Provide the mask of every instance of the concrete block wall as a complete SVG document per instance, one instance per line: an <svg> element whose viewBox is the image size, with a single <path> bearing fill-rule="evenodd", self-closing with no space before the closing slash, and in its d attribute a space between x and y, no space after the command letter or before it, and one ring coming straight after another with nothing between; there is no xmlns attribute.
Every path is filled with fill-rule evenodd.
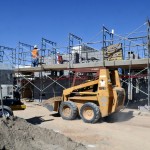
<svg viewBox="0 0 150 150"><path fill-rule="evenodd" d="M53 81L47 78L48 79L44 79L43 82L43 89L49 85L52 84L52 85L47 88L47 89L43 91L43 99L47 99L55 96L62 96L62 91L63 93L64 88L63 87L68 88L69 87L69 83L67 78L64 78L57 81L57 82L63 86L62 88L61 86L56 83L53 83ZM35 99L39 99L40 91L36 88L34 88L34 97ZM36 79L34 82L34 83L37 87L41 88L39 80L40 79Z"/></svg>
<svg viewBox="0 0 150 150"><path fill-rule="evenodd" d="M97 61L102 61L103 59L103 52L101 51L95 51L91 52L87 52L89 53L84 52L81 54L79 54L79 63L86 63L91 61L90 58L93 57L97 59L99 60ZM46 65L54 64L55 62L55 58L51 57L45 57L44 59L44 63L48 64ZM63 63L67 63L68 60L69 62L69 54L62 54L63 60L67 60ZM71 64L74 63L74 54L71 55L70 53L70 57L71 61L70 62ZM88 59L89 60L85 60L81 61L81 57L86 59L87 57Z"/></svg>

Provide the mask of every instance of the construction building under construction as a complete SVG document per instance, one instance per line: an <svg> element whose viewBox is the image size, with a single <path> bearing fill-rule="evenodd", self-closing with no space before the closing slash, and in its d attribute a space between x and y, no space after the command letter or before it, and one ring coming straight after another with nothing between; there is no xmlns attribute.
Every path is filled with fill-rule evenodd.
<svg viewBox="0 0 150 150"><path fill-rule="evenodd" d="M119 35L114 32L114 30L110 30L103 26L102 30L98 33L97 37L102 40L86 42L83 42L83 39L73 34L69 33L68 46L64 47L58 46L56 42L43 38L42 37L41 43L41 47L39 51L40 55L40 61L38 67L31 67L31 50L33 49L33 45L26 44L19 41L17 48L11 48L3 46L0 46L0 62L4 64L10 63L12 66L14 80L13 84L19 86L22 98L35 99L41 101L53 97L62 95L62 92L65 88L97 78L98 73L100 68L105 67L111 69L118 69L120 74L122 85L126 90L126 99L127 103L132 102L136 104L136 106L140 106L139 109L146 110L150 109L150 65L150 24L149 20L131 32L125 35ZM61 53L63 60L63 64L57 64L56 56L58 51Z"/></svg>

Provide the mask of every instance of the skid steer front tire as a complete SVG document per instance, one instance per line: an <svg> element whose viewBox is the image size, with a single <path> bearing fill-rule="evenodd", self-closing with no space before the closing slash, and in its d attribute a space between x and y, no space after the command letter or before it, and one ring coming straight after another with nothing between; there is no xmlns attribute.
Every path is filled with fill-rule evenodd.
<svg viewBox="0 0 150 150"><path fill-rule="evenodd" d="M76 106L74 102L68 101L64 102L61 102L60 109L59 110L61 117L65 120L72 120L76 119L78 112L77 106Z"/></svg>
<svg viewBox="0 0 150 150"><path fill-rule="evenodd" d="M96 104L89 102L87 103L86 103L81 107L80 112L80 116L85 123L96 123L100 118L101 117L99 108Z"/></svg>

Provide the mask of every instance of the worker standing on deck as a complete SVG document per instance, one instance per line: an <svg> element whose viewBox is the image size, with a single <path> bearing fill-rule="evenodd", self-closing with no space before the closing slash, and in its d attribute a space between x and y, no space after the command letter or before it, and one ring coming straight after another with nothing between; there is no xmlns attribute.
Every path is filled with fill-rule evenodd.
<svg viewBox="0 0 150 150"><path fill-rule="evenodd" d="M63 64L63 60L62 57L58 51L57 53L57 64Z"/></svg>
<svg viewBox="0 0 150 150"><path fill-rule="evenodd" d="M31 53L32 53L32 66L34 67L38 66L39 61L39 57L38 48L36 44L34 47L34 48Z"/></svg>

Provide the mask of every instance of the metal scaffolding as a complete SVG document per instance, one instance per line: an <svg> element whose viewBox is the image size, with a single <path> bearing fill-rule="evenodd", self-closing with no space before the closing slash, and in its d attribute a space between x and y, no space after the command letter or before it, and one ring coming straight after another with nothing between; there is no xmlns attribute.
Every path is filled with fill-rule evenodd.
<svg viewBox="0 0 150 150"><path fill-rule="evenodd" d="M42 38L41 53L42 60L41 60L44 64L44 58L47 57L52 56L53 61L54 65L56 62L56 49L57 43L46 39L44 38Z"/></svg>
<svg viewBox="0 0 150 150"><path fill-rule="evenodd" d="M149 60L150 56L150 22L148 19L147 24L147 42L148 56L148 68L147 66L148 70L147 72L148 76L148 109L150 112L150 64Z"/></svg>
<svg viewBox="0 0 150 150"><path fill-rule="evenodd" d="M104 57L104 52L107 46L108 46L112 43L110 42L121 42L122 40L123 46L123 59L126 60L139 59L148 58L147 67L145 68L137 68L133 67L131 61L130 62L130 66L129 64L128 69L123 69L122 76L122 84L124 83L127 85L128 91L127 90L128 96L128 100L127 104L131 99L133 102L133 96L137 95L136 94L134 91L142 93L146 96L147 96L147 106L140 106L139 108L145 109L149 110L150 104L150 79L150 68L149 64L150 52L150 32L150 25L149 20L147 21L131 32L124 36L118 35L120 34L113 33L113 36L112 34L107 28L106 30L104 26L103 29L103 59ZM140 85L142 80L145 82L146 79L147 83L147 87L146 85L144 90ZM104 66L105 65L105 61L103 61ZM143 75L140 73L144 73ZM127 79L125 78L123 77L127 77ZM146 30L147 27L147 32ZM147 69L147 74L146 72ZM141 30L142 28L142 32ZM144 32L143 30L144 28ZM147 88L147 92L146 90Z"/></svg>
<svg viewBox="0 0 150 150"><path fill-rule="evenodd" d="M68 47L69 52L68 50L69 58L69 63L72 59L72 51L74 46L77 45L79 46L79 52L81 55L80 57L82 57L81 46L82 46L82 38L79 37L71 33L69 33L69 47L68 45L69 49ZM77 41L77 44L75 44L75 41Z"/></svg>
<svg viewBox="0 0 150 150"><path fill-rule="evenodd" d="M72 68L73 62L73 48L77 47L80 54L80 58L82 58L82 49L83 45L95 44L96 43L102 44L102 49L98 51L102 54L103 60L103 66L106 67L104 56L104 50L109 46L118 43L122 43L123 55L123 59L131 61L128 67L122 69L122 83L125 83L128 89L128 95L130 95L129 101L133 99L133 95L135 95L134 91L145 94L148 98L147 106L150 106L150 68L149 59L147 63L147 67L136 68L132 66L132 59L141 59L146 58L150 58L150 25L149 20L128 34L124 36L115 33L103 26L102 31L102 40L97 42L91 42L83 43L83 39L69 32L68 44L67 48L69 49L67 54L69 58L66 62L68 67L64 69L60 69L56 68L56 69L45 70L43 65L51 65L51 64L46 64L46 58L53 59L52 64L56 64L56 50L62 47L58 48L56 42L51 41L44 38L42 38L41 43L41 47L40 52L41 60L38 68L41 68L41 71L30 71L30 70L25 73L18 71L18 78L21 78L26 81L21 88L22 90L27 86L32 85L38 91L39 95L39 99L42 100L43 98L44 92L48 89L54 84L53 88L55 88L54 91L58 91L57 85L63 89L74 85L76 79L83 79L83 76L91 76L91 69L83 68L77 72L77 68ZM11 52L11 63L16 65L17 63L18 67L22 66L31 65L31 51L34 46L20 42L19 41L18 52L17 54L15 49L9 49ZM0 46L0 62L3 62L4 55L6 47ZM142 81L147 82L148 93L140 86ZM53 74L54 71L58 72L62 71L65 73L57 76L59 74ZM141 31L140 29L144 27L144 30L147 26L147 31ZM34 73L35 72L39 73L39 76L35 76ZM82 62L79 63L90 63L90 61ZM40 79L36 84L36 78ZM98 67L92 66L93 69ZM60 81L64 78L64 82ZM87 70L84 72L83 74L83 70ZM147 73L145 72L147 68ZM66 85L63 83L66 82ZM99 61L101 60L96 60Z"/></svg>
<svg viewBox="0 0 150 150"><path fill-rule="evenodd" d="M0 61L1 63L10 64L14 67L16 64L16 58L17 60L16 53L16 49L14 48L12 48L4 46L0 46Z"/></svg>
<svg viewBox="0 0 150 150"><path fill-rule="evenodd" d="M33 48L33 46L25 43L19 42L18 51L18 68L19 66L19 65L23 65L23 66L27 65L31 65L32 58L31 57L31 51Z"/></svg>

